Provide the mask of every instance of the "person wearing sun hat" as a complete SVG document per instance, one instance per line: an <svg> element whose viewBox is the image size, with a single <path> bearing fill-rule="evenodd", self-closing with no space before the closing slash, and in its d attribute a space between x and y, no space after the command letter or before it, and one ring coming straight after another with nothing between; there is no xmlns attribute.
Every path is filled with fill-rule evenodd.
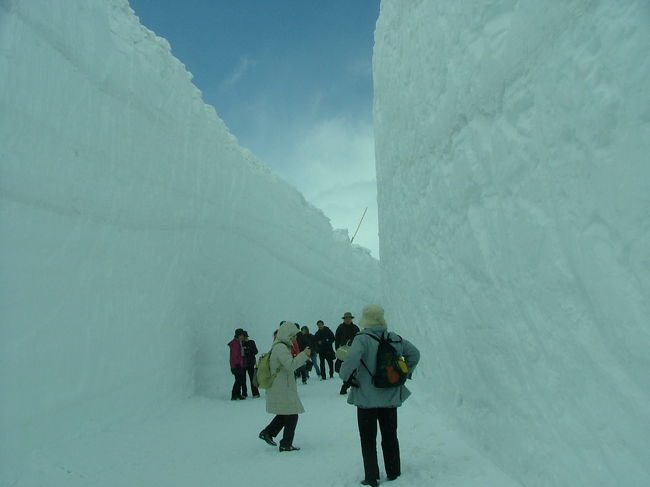
<svg viewBox="0 0 650 487"><path fill-rule="evenodd" d="M384 317L384 309L380 306L372 304L364 307L360 323L362 330L355 338L346 354L340 354L343 361L339 374L344 383L353 383L347 402L357 407L357 417L365 475L362 485L378 486L379 472L376 447L377 426L378 422L381 432L381 443L386 472L389 481L401 476L401 466L399 444L397 436L397 409L411 394L405 385L387 388L378 388L372 383L373 377L369 368L375 373L378 345L378 339L382 336L387 337L398 354L404 357L409 371L409 377L419 361L420 353L412 343L389 330Z"/></svg>
<svg viewBox="0 0 650 487"><path fill-rule="evenodd" d="M355 336L359 331L359 327L353 323L354 317L351 312L345 312L342 318L343 322L337 327L335 334L335 350L339 351L343 347L346 349L350 346ZM335 372L339 373L342 362L337 356L335 364ZM341 395L346 395L349 387L344 382L340 391Z"/></svg>

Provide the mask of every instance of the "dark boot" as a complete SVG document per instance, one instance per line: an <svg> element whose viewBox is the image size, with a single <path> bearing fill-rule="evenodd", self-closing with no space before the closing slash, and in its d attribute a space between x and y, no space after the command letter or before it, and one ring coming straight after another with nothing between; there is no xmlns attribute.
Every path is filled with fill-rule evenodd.
<svg viewBox="0 0 650 487"><path fill-rule="evenodd" d="M271 435L264 431L263 431L259 433L259 438L266 442L268 444L272 446L277 446L277 444L273 439Z"/></svg>
<svg viewBox="0 0 650 487"><path fill-rule="evenodd" d="M280 446L279 449L280 452L295 451L299 451L300 449L301 448L291 445L289 446Z"/></svg>

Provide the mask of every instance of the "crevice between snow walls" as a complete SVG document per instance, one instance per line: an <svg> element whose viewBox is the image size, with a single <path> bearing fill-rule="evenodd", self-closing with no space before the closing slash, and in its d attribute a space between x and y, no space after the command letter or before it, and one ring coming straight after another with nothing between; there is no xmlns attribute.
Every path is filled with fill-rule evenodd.
<svg viewBox="0 0 650 487"><path fill-rule="evenodd" d="M647 2L440 2L383 0L376 32L374 58L375 126L382 281L391 320L401 325L423 348L419 390L502 469L528 486L633 486L649 484L648 439L650 435L650 329L650 219L650 89L650 13Z"/></svg>
<svg viewBox="0 0 650 487"><path fill-rule="evenodd" d="M0 422L2 483L12 484L36 453L130 417L135 418L193 394L229 398L231 382L227 344L236 328L246 328L262 350L270 345L272 333L280 320L294 320L313 327L319 317L332 325L346 310L354 311L378 296L378 262L362 249L352 247L333 232L327 217L240 147L212 108L204 103L185 68L171 53L169 44L142 26L125 0L68 2L0 1L0 295L1 323Z"/></svg>

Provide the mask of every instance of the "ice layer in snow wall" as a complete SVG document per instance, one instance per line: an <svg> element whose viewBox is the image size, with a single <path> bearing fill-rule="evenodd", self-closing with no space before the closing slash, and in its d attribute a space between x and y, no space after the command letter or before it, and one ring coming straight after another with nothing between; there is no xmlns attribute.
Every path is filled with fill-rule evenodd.
<svg viewBox="0 0 650 487"><path fill-rule="evenodd" d="M394 320L405 324L422 344L423 362L419 374L432 399L499 466L527 486L650 486L650 70L650 8L647 2L534 1L452 2L383 0L375 38L374 64L376 145L382 280Z"/></svg>
<svg viewBox="0 0 650 487"><path fill-rule="evenodd" d="M212 107L205 105L184 66L171 55L169 44L142 26L125 0L29 1L0 1L0 307L1 311L0 423L2 480L12 483L21 468L35 468L32 456L65 440L195 393L229 398L231 382L227 344L238 327L246 328L262 350L270 346L272 333L282 318L313 326L318 317L330 322L376 298L379 274L377 261L333 232L328 219L238 145Z"/></svg>

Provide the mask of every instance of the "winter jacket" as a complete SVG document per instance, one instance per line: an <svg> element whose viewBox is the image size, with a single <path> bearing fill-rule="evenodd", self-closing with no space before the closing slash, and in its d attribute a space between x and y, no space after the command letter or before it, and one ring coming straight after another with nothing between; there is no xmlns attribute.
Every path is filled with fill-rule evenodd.
<svg viewBox="0 0 650 487"><path fill-rule="evenodd" d="M372 334L379 338L383 333L388 335L392 340L398 342L390 344L404 357L411 373L419 361L420 354L417 348L407 340L400 338L395 332L388 332L386 326L375 326L377 327L366 328L356 336L340 369L339 375L345 382L356 372L355 378L359 387L351 387L348 396L348 403L363 408L392 407L399 407L410 396L410 392L405 385L391 388L378 388L373 385L371 373L375 375L378 341L367 335ZM370 371L361 363L362 359Z"/></svg>
<svg viewBox="0 0 650 487"><path fill-rule="evenodd" d="M245 363L246 367L254 366L256 363L256 355L258 354L258 350L256 344L254 340L245 340L242 344L244 353Z"/></svg>
<svg viewBox="0 0 650 487"><path fill-rule="evenodd" d="M304 408L298 396L296 381L294 371L306 363L308 358L305 352L301 352L295 358L291 354L292 339L298 331L294 323L286 322L279 329L276 340L271 348L270 367L272 372L278 371L271 387L266 391L266 409L268 413L284 415L299 414L304 412Z"/></svg>
<svg viewBox="0 0 650 487"><path fill-rule="evenodd" d="M314 340L318 354L324 357L334 357L334 351L332 347L335 338L333 333L327 326L323 326L323 328L315 332L314 336Z"/></svg>
<svg viewBox="0 0 650 487"><path fill-rule="evenodd" d="M237 338L233 338L228 344L230 348L230 365L231 369L239 367L244 367L245 363L242 344Z"/></svg>
<svg viewBox="0 0 650 487"><path fill-rule="evenodd" d="M343 345L346 345L353 340L355 336L359 331L359 327L353 323L347 324L342 322L337 328L335 335L335 349L337 349Z"/></svg>
<svg viewBox="0 0 650 487"><path fill-rule="evenodd" d="M299 347L300 351L302 351L306 348L308 347L313 348L313 335L309 333L305 334L301 333L298 333L296 337Z"/></svg>

